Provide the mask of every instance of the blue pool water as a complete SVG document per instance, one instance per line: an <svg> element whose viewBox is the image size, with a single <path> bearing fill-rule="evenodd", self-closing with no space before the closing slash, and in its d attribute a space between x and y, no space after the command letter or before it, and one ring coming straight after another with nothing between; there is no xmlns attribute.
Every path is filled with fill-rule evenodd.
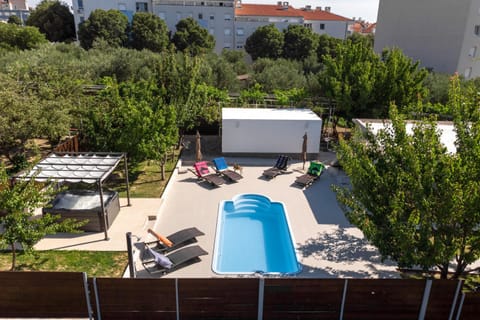
<svg viewBox="0 0 480 320"><path fill-rule="evenodd" d="M267 273L293 274L300 271L300 266L297 259L287 216L283 203L273 202L266 196L255 194L243 194L234 197L231 201L221 201L219 208L212 271L221 274L249 274L258 272Z"/></svg>

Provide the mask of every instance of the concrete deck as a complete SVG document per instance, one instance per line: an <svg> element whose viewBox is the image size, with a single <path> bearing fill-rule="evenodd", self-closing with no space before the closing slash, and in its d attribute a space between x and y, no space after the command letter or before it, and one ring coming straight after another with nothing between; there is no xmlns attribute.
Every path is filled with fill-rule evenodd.
<svg viewBox="0 0 480 320"><path fill-rule="evenodd" d="M220 200L230 200L235 195L245 193L259 193L267 196L273 201L282 201L286 207L298 252L298 257L303 269L297 277L312 277L395 278L399 276L395 264L387 261L382 263L377 250L366 242L360 230L349 224L337 203L334 192L329 188L333 184L345 184L349 181L340 169L329 167L319 180L307 189L302 189L292 184L296 177L303 174L301 162L292 162L288 172L269 181L262 177L263 170L274 165L275 159L241 158L227 158L228 164L237 163L243 167L243 179L238 182L228 183L216 188L204 182L199 182L189 170L192 161L186 161L172 178L162 199L132 199L132 206L127 208L125 199L121 199L122 208L119 215L109 230L110 241L104 241L104 233L95 233L80 235L61 235L51 236L37 243L36 249L121 250L126 250L125 233L130 231L142 241L154 240L146 231L149 226L164 236L181 229L194 226L204 232L205 236L198 237L198 244L210 253L199 262L177 270L163 277L225 277L212 272L212 264L218 207ZM138 277L153 277L137 262ZM320 160L326 163L330 161L328 153L321 153Z"/></svg>

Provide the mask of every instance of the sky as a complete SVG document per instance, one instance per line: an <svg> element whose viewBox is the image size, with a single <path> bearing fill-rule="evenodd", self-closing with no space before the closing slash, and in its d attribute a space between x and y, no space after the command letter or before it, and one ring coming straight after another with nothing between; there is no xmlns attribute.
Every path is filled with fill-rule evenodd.
<svg viewBox="0 0 480 320"><path fill-rule="evenodd" d="M314 8L319 6L323 8L328 6L331 7L331 12L348 18L361 18L366 21L371 22L376 22L379 3L379 0L282 0L290 2L288 3L296 8L301 8L310 5ZM281 0L241 0L245 3L277 4L276 3ZM34 6L42 0L28 0L29 6ZM62 0L71 5L72 0Z"/></svg>

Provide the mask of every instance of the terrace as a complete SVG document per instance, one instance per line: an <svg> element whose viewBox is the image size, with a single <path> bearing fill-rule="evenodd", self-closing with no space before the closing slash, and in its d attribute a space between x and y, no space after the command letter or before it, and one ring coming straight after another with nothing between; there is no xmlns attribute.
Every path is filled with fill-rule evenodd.
<svg viewBox="0 0 480 320"><path fill-rule="evenodd" d="M272 166L275 160L264 158L227 158L228 164L237 163L242 166L244 179L236 183L228 183L216 188L200 181L188 170L193 164L192 157L186 153L181 159L161 199L132 199L132 207L126 206L126 199L121 199L121 212L109 230L110 241L103 241L103 233L88 233L80 235L56 235L47 237L37 244L37 249L122 250L126 250L125 232L130 232L141 241L150 241L154 238L145 230L152 228L163 235L167 235L181 229L194 226L204 232L205 236L198 237L198 244L209 253L201 261L175 271L163 277L207 278L218 277L212 270L213 252L219 201L232 199L235 195L245 193L257 193L265 195L274 201L280 201L285 204L302 270L297 277L322 278L352 277L357 278L399 278L395 264L387 261L382 263L378 251L365 240L360 230L349 224L337 203L334 192L329 188L333 184L347 184L349 179L337 168L329 166L320 179L306 190L293 185L295 178L303 173L303 163L298 161L292 162L287 173L270 180L261 177L263 170ZM319 160L328 163L332 160L333 153L324 152L319 154ZM153 277L137 263L137 277Z"/></svg>

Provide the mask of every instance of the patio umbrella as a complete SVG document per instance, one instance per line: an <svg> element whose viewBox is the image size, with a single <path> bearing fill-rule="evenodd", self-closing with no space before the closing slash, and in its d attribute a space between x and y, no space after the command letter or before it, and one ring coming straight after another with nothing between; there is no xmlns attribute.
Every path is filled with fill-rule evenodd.
<svg viewBox="0 0 480 320"><path fill-rule="evenodd" d="M196 136L196 149L195 158L196 162L198 162L202 160L201 145L201 137L197 129Z"/></svg>
<svg viewBox="0 0 480 320"><path fill-rule="evenodd" d="M307 160L307 134L306 131L303 137L302 150L302 154L303 168L302 170L306 169L305 168L305 164Z"/></svg>

